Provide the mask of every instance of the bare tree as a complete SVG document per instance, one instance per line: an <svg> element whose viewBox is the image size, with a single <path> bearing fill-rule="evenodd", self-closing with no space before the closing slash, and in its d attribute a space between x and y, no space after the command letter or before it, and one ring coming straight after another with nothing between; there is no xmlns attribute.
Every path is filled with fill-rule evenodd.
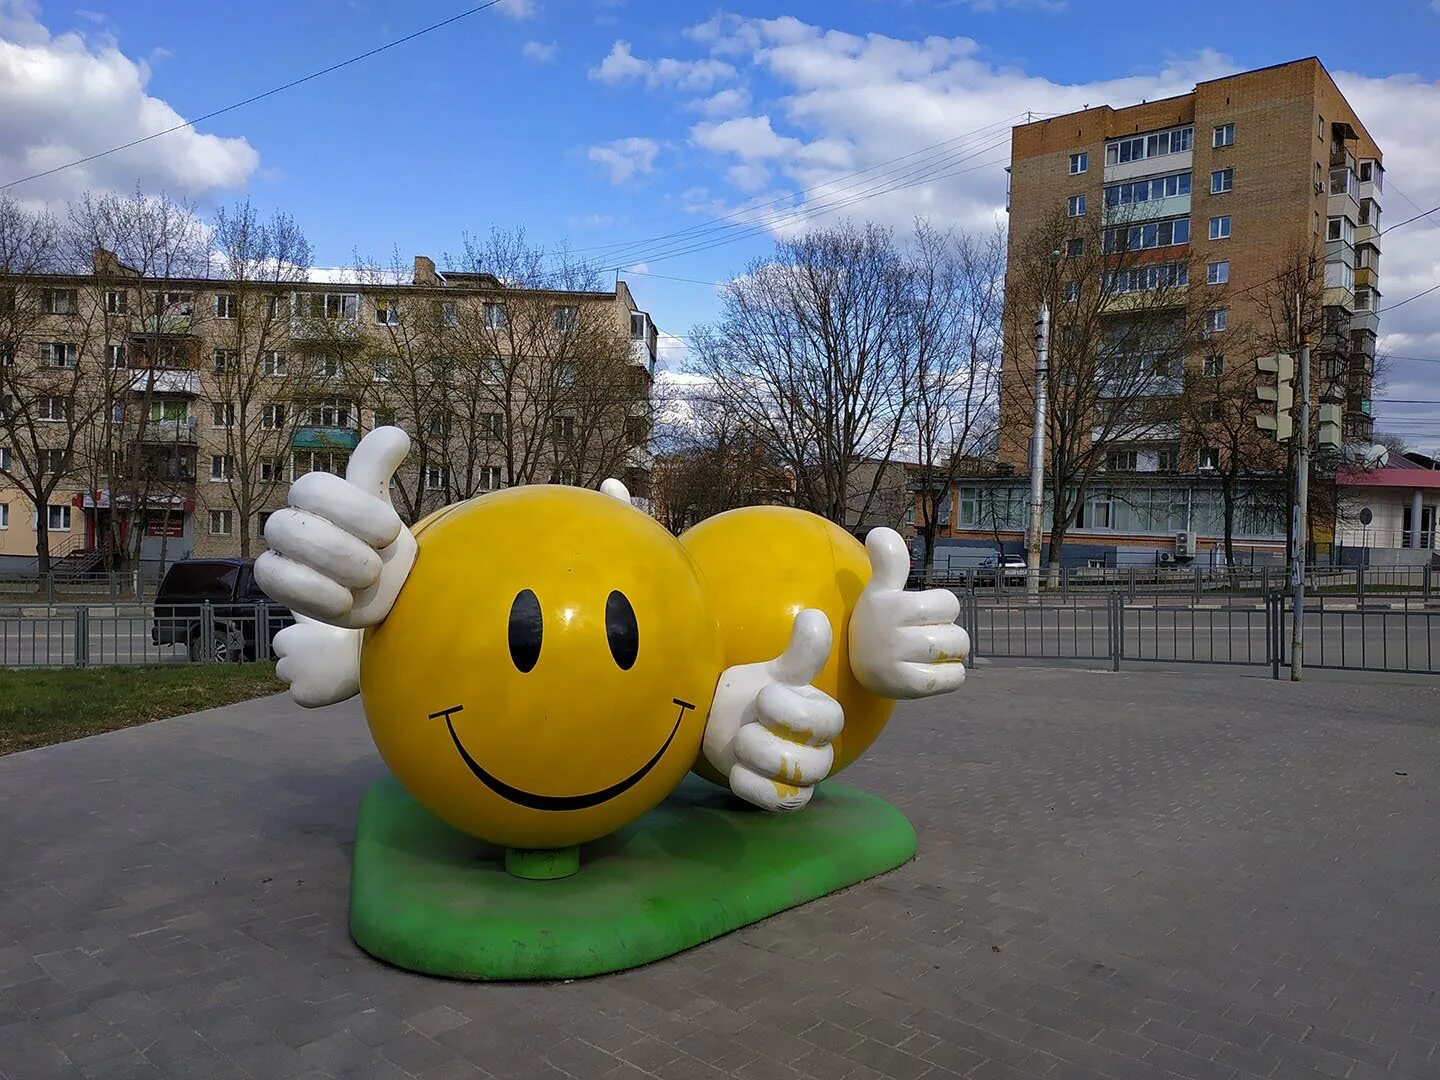
<svg viewBox="0 0 1440 1080"><path fill-rule="evenodd" d="M1184 242L1160 231L1175 227L1165 222L1133 223L1099 216L1067 217L1062 209L1041 222L1029 235L1013 238L1007 281L1005 394L1002 402L1012 443L1004 448L1012 457L1023 457L1035 398L1035 314L1044 302L1052 312L1047 388L1047 484L1052 502L1049 559L1051 585L1056 585L1067 533L1079 520L1093 486L1109 466L1111 452L1128 444L1176 436L1184 365L1222 331L1223 289L1206 291L1203 302L1189 286L1192 266L1187 247L1176 246L1174 258L1157 260L1150 251Z"/></svg>
<svg viewBox="0 0 1440 1080"><path fill-rule="evenodd" d="M998 231L984 237L936 229L925 222L917 224L912 256L912 300L905 321L914 368L910 427L917 464L918 504L915 524L924 544L925 573L933 571L935 542L944 505L958 476L974 466L974 457L992 446L996 432L1003 304L1004 238Z"/></svg>
<svg viewBox="0 0 1440 1080"><path fill-rule="evenodd" d="M874 466L873 480L859 497L861 518L873 500L893 456L908 404L911 371L904 322L910 301L910 272L889 231L872 224L861 226L848 223L779 242L772 256L758 260L723 290L720 321L694 332L695 371L710 380L718 397L735 413L794 478L796 503L843 525L855 512L854 478L861 466Z"/></svg>
<svg viewBox="0 0 1440 1080"><path fill-rule="evenodd" d="M213 219L212 248L225 284L211 299L214 351L208 359L209 376L201 380L202 400L214 419L222 420L220 446L226 464L222 471L225 493L236 517L241 557L250 557L256 514L274 502L287 483L292 434L305 417L299 403L304 402L312 374L307 365L290 356L290 294L304 278L311 261L311 246L291 217L280 212L264 220L247 200L229 209L221 207Z"/></svg>
<svg viewBox="0 0 1440 1080"><path fill-rule="evenodd" d="M466 457L466 476L473 478L478 468L499 467L503 484L515 485L549 481L593 486L609 476L623 474L629 456L648 434L649 374L631 361L628 329L608 298L599 269L560 251L547 251L529 244L522 232L496 231L483 240L466 235L458 255L447 255L450 280L483 290L481 297L457 306L453 314L452 351L462 407L455 416L465 425L453 443L469 452L483 451L487 464Z"/></svg>
<svg viewBox="0 0 1440 1080"><path fill-rule="evenodd" d="M48 212L28 210L7 196L0 196L0 429L10 449L10 462L0 472L35 508L38 571L43 575L50 571L49 504L63 477L73 471L78 442L94 421L99 402L94 390L95 370L89 350L92 324L79 286L29 281L31 275L54 273L67 268L60 227Z"/></svg>
<svg viewBox="0 0 1440 1080"><path fill-rule="evenodd" d="M105 549L126 560L138 557L148 514L158 506L163 514L162 537L169 535L169 517L177 512L194 477L195 422L188 403L199 393L198 344L205 313L198 307L192 283L207 272L206 231L192 204L161 195L149 196L138 190L128 194L85 195L70 207L68 237L74 263L89 260L93 268L94 303L101 316L104 386L94 414L109 417L90 441L88 459L93 491L108 490L109 510L101 515Z"/></svg>

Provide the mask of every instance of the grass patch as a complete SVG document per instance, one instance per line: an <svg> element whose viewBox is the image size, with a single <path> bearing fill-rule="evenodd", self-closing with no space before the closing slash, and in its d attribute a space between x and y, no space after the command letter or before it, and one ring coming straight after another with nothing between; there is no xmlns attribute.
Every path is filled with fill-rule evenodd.
<svg viewBox="0 0 1440 1080"><path fill-rule="evenodd" d="M241 664L186 664L78 669L0 670L0 755L16 752L276 693L286 688L275 676L273 663Z"/></svg>

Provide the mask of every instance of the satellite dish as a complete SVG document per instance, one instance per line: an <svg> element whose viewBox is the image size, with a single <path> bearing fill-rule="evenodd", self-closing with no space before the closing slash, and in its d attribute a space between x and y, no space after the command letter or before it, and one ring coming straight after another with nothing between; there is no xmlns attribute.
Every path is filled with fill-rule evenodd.
<svg viewBox="0 0 1440 1080"><path fill-rule="evenodd" d="M1363 526L1369 526L1373 520L1373 512L1369 507L1365 507L1360 510L1359 519Z"/></svg>
<svg viewBox="0 0 1440 1080"><path fill-rule="evenodd" d="M1380 468L1387 466L1390 452L1388 448L1379 444L1372 444L1365 451L1364 460L1366 468Z"/></svg>

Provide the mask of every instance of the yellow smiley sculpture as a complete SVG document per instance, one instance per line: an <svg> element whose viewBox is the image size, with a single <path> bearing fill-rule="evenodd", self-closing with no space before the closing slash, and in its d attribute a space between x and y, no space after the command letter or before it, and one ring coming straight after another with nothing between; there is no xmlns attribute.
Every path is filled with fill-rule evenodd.
<svg viewBox="0 0 1440 1080"><path fill-rule="evenodd" d="M512 849L562 849L604 836L656 807L691 770L770 810L803 808L814 783L853 762L883 730L896 699L952 690L963 677L969 638L953 622L959 606L952 593L903 593L909 552L890 529L862 544L836 525L804 511L761 506L719 514L676 538L624 497L557 485L513 488L447 507L406 531L388 504L388 480L409 447L402 431L374 431L357 448L345 478L310 473L292 486L290 508L271 516L256 573L267 592L304 615L277 637L278 671L304 706L326 704L360 692L374 743L396 778L432 814L463 832ZM883 583L871 573L876 558L885 559Z"/></svg>

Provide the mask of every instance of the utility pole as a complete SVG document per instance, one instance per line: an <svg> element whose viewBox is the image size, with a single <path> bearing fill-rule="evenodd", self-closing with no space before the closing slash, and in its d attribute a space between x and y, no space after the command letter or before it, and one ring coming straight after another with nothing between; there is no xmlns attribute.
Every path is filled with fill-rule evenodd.
<svg viewBox="0 0 1440 1080"><path fill-rule="evenodd" d="M1310 351L1302 327L1299 355L1300 404L1297 435L1295 491L1292 518L1291 563L1292 606L1291 681L1301 681L1303 668L1304 629L1305 554L1308 525L1308 492L1310 404Z"/></svg>
<svg viewBox="0 0 1440 1080"><path fill-rule="evenodd" d="M1036 333L1035 400L1034 423L1030 448L1030 469L1031 511L1026 553L1027 575L1027 594L1034 597L1039 595L1039 575L1043 530L1043 479L1046 420L1050 326L1050 311L1048 303L1043 301L1035 325Z"/></svg>

